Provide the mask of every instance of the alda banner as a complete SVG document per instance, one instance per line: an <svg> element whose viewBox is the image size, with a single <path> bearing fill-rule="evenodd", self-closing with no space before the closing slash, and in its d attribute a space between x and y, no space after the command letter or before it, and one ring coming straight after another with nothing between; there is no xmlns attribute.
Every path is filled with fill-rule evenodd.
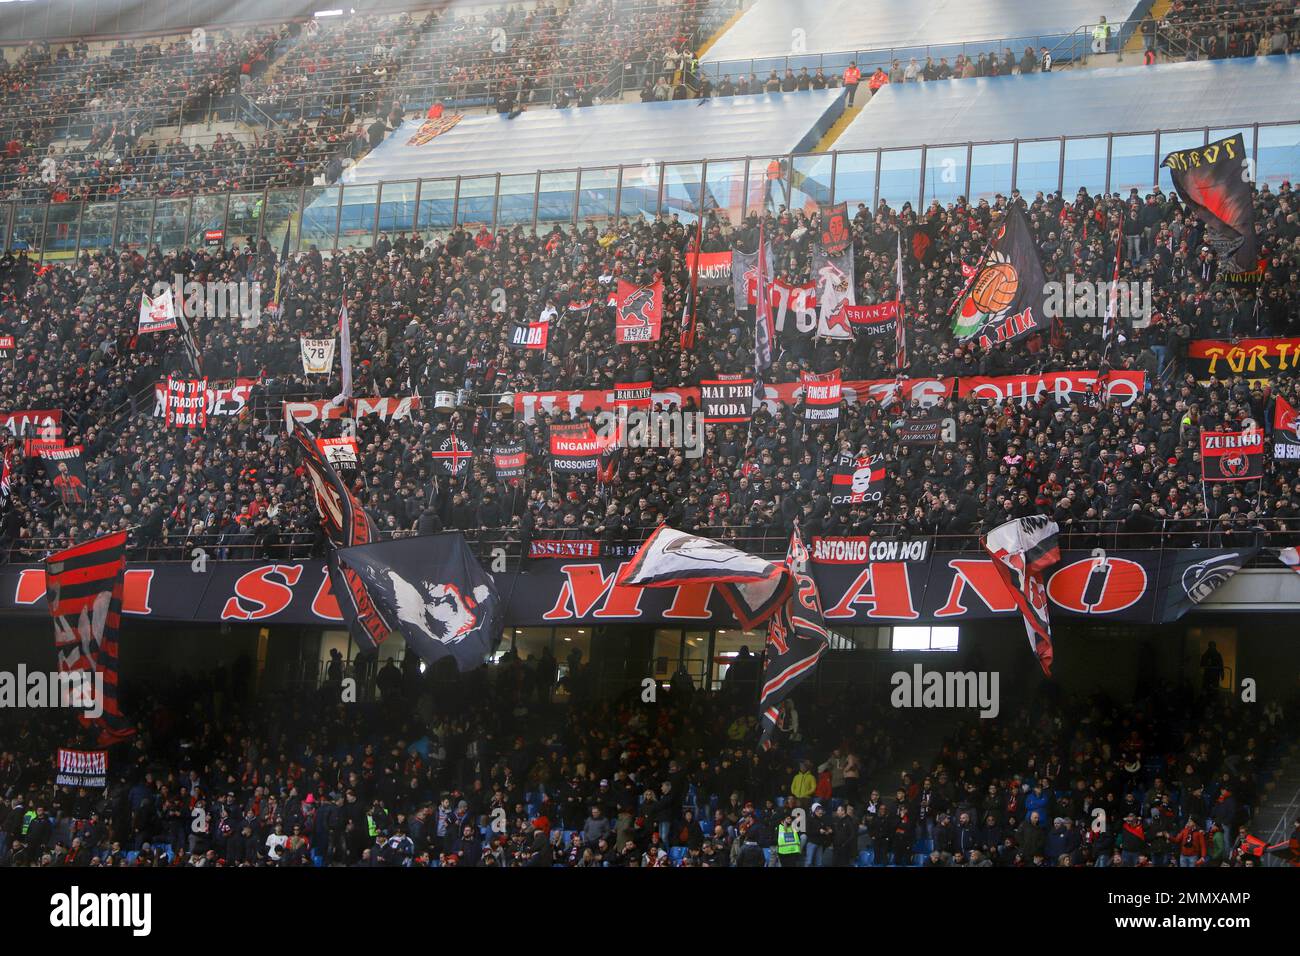
<svg viewBox="0 0 1300 956"><path fill-rule="evenodd" d="M978 554L933 553L911 542L819 538L810 549L828 624L938 624L1004 618L1019 621L1019 613L988 557ZM124 614L164 621L270 623L337 626L341 619L323 561L213 561L197 583L188 563L130 563L124 578ZM1062 552L1062 560L1045 574L1051 616L1145 622L1172 620L1206 598L1250 557L1225 548L1179 551ZM729 606L711 586L697 584L663 588L616 587L614 583L622 562L603 558L557 558L534 563L527 572L496 573L498 592L508 599L507 622L513 626L594 625L613 622L731 627L736 623ZM0 614L46 615L44 572L41 566L0 567Z"/></svg>

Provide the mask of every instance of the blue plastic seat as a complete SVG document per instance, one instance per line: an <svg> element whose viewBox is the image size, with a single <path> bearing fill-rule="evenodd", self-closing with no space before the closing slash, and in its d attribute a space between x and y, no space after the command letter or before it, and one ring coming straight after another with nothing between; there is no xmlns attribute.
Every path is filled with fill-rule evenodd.
<svg viewBox="0 0 1300 956"><path fill-rule="evenodd" d="M670 861L675 864L681 861L687 854L688 848L683 846L670 847L669 854Z"/></svg>
<svg viewBox="0 0 1300 956"><path fill-rule="evenodd" d="M763 850L764 859L766 864L770 864L773 852L772 848L768 847L764 847Z"/></svg>
<svg viewBox="0 0 1300 956"><path fill-rule="evenodd" d="M874 854L872 850L863 850L858 853L856 861L856 865L860 867L868 867L873 865L874 861Z"/></svg>
<svg viewBox="0 0 1300 956"><path fill-rule="evenodd" d="M912 863L911 865L919 867L924 865L928 858L928 854L924 853L917 853L912 856Z"/></svg>

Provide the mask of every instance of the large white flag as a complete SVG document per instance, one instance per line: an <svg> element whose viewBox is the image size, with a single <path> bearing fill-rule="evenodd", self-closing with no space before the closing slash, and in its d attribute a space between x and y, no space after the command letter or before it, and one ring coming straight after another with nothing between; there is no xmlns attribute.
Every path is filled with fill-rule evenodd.
<svg viewBox="0 0 1300 956"><path fill-rule="evenodd" d="M164 293L153 299L146 294L142 294L138 324L138 334L150 333L177 329L176 310L172 292L169 287Z"/></svg>
<svg viewBox="0 0 1300 956"><path fill-rule="evenodd" d="M350 322L345 303L341 306L339 320L341 348L342 382L342 391L334 400L335 404L339 404L352 398L353 391L352 358L350 334Z"/></svg>
<svg viewBox="0 0 1300 956"><path fill-rule="evenodd" d="M641 547L631 562L624 566L615 583L620 586L665 587L691 583L712 583L723 596L743 628L752 629L776 612L790 593L792 578L788 567L783 563L774 563L712 540L664 526L659 527Z"/></svg>

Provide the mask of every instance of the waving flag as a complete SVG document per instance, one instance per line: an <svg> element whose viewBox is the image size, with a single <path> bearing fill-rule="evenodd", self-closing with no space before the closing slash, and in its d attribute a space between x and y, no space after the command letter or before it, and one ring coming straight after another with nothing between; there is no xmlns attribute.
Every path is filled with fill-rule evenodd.
<svg viewBox="0 0 1300 956"><path fill-rule="evenodd" d="M60 673L82 673L102 678L102 716L96 720L101 729L98 740L102 747L126 740L136 733L120 712L118 694L118 638L120 625L125 565L126 532L117 532L78 545L49 557L45 563L46 600L55 627L55 645ZM79 718L86 727L95 722L83 715Z"/></svg>
<svg viewBox="0 0 1300 956"><path fill-rule="evenodd" d="M1047 596L1042 573L1060 560L1057 523L1043 516L1016 518L991 530L983 541L984 548L992 556L994 567L1022 614L1031 649L1037 657L1045 675L1050 677L1053 652Z"/></svg>
<svg viewBox="0 0 1300 956"><path fill-rule="evenodd" d="M659 527L641 547L631 562L623 566L616 580L618 586L643 587L668 587L689 583L712 583L726 600L742 627L750 629L768 619L781 605L789 594L791 582L787 567L746 553L713 540L673 529L665 525Z"/></svg>
<svg viewBox="0 0 1300 956"><path fill-rule="evenodd" d="M342 389L340 393L334 400L334 404L340 404L352 398L353 392L353 379L352 352L350 330L350 321L345 302L340 307L339 319L342 378Z"/></svg>
<svg viewBox="0 0 1300 956"><path fill-rule="evenodd" d="M898 310L895 323L896 341L896 369L901 372L906 364L906 329L903 310L904 294L904 275L901 236L901 228L898 233L897 244L896 283Z"/></svg>
<svg viewBox="0 0 1300 956"><path fill-rule="evenodd" d="M1222 273L1250 272L1257 267L1258 255L1250 174L1250 159L1242 135L1239 133L1206 145L1172 152L1160 164L1170 170L1171 179L1180 197L1206 226L1206 243L1213 249Z"/></svg>
<svg viewBox="0 0 1300 956"><path fill-rule="evenodd" d="M307 433L306 426L298 425L291 433L291 439L296 442L311 486L324 529L332 547L329 563L329 577L336 600L353 636L365 651L375 650L389 635L393 628L371 598L362 580L335 560L338 548L362 545L378 539L378 530L360 503L340 477L327 456Z"/></svg>
<svg viewBox="0 0 1300 956"><path fill-rule="evenodd" d="M481 667L500 641L505 611L492 577L483 570L459 531L433 535L395 539L338 550L334 555L341 569L356 576L384 614L401 631L408 644L428 665L451 656L462 673Z"/></svg>
<svg viewBox="0 0 1300 956"><path fill-rule="evenodd" d="M846 246L837 254L833 254L819 244L813 248L812 272L815 279L819 306L817 336L833 339L852 340L854 336L846 309L856 304L854 282L854 252L851 244Z"/></svg>
<svg viewBox="0 0 1300 956"><path fill-rule="evenodd" d="M771 310L771 304L767 290L767 253L764 238L764 225L760 222L759 243L756 258L755 339L755 369L756 377L761 379L762 373L773 365L775 332Z"/></svg>
<svg viewBox="0 0 1300 956"><path fill-rule="evenodd" d="M952 307L954 336L964 342L977 339L982 349L1050 328L1050 323L1045 308L1045 275L1030 227L1019 205L1012 205L995 231L983 260Z"/></svg>
<svg viewBox="0 0 1300 956"><path fill-rule="evenodd" d="M1293 407L1279 394L1276 398L1272 427L1273 459L1280 461L1293 461L1300 460L1300 418Z"/></svg>
<svg viewBox="0 0 1300 956"><path fill-rule="evenodd" d="M768 622L764 679L760 700L761 744L765 750L772 746L771 738L778 725L780 705L798 685L811 676L819 659L829 646L829 635L825 627L818 588L811 573L809 555L796 526L791 535L785 563L793 583L792 592L779 611Z"/></svg>

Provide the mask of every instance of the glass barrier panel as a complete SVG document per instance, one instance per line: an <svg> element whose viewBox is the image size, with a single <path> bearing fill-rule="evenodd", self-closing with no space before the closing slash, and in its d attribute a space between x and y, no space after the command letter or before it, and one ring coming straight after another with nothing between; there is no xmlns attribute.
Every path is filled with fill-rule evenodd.
<svg viewBox="0 0 1300 956"><path fill-rule="evenodd" d="M246 238L252 238L255 244L260 235L262 217L265 210L265 198L262 192L231 193L225 238L228 246L233 248L235 244Z"/></svg>
<svg viewBox="0 0 1300 956"><path fill-rule="evenodd" d="M813 210L820 204L829 204L831 200L833 158L831 154L821 154L814 156L798 156L793 159L791 178L791 208Z"/></svg>
<svg viewBox="0 0 1300 956"><path fill-rule="evenodd" d="M16 251L27 251L31 259L39 259L44 249L44 224L47 202L38 204L23 204L14 206L14 214L11 237L11 248Z"/></svg>
<svg viewBox="0 0 1300 956"><path fill-rule="evenodd" d="M664 188L661 210L665 215L677 214L682 223L695 223L700 208L702 163L684 163L665 165Z"/></svg>
<svg viewBox="0 0 1300 956"><path fill-rule="evenodd" d="M453 223L456 187L456 179L429 179L421 181L419 203L416 227L418 232L442 235L450 232Z"/></svg>
<svg viewBox="0 0 1300 956"><path fill-rule="evenodd" d="M1090 196L1104 192L1106 184L1107 137L1093 137L1081 139L1067 139L1065 143L1065 153L1063 197L1067 202L1072 201L1080 188L1086 188Z"/></svg>
<svg viewBox="0 0 1300 956"><path fill-rule="evenodd" d="M416 211L415 206L418 181L403 181L405 182L383 183L380 195L379 224L379 232L387 234L391 237L408 233L413 229Z"/></svg>
<svg viewBox="0 0 1300 956"><path fill-rule="evenodd" d="M616 166L607 168L585 169L581 171L578 207L578 217L580 222L609 220L615 216L619 169Z"/></svg>
<svg viewBox="0 0 1300 956"><path fill-rule="evenodd" d="M298 249L305 251L313 244L320 252L334 249L338 221L338 206L340 195L340 187L336 186L321 187L314 186L305 188L301 236Z"/></svg>
<svg viewBox="0 0 1300 956"><path fill-rule="evenodd" d="M1150 192L1154 183L1156 139L1154 134L1114 136L1112 140L1109 190L1111 194L1118 193L1126 200L1131 189L1137 189L1140 196Z"/></svg>
<svg viewBox="0 0 1300 956"><path fill-rule="evenodd" d="M870 210L874 210L876 203L875 191L878 155L876 151L863 152L840 153L837 159L833 195L833 202L848 201L851 216L855 214L857 205L863 204Z"/></svg>
<svg viewBox="0 0 1300 956"><path fill-rule="evenodd" d="M543 173L540 178L537 221L540 227L543 222L549 225L555 223L567 224L572 222L574 217L574 201L578 183L578 175L576 170L567 172Z"/></svg>
<svg viewBox="0 0 1300 956"><path fill-rule="evenodd" d="M901 211L904 205L909 204L916 211L919 201L921 149L908 149L906 150L886 150L881 152L880 188L879 201L887 203L894 210Z"/></svg>
<svg viewBox="0 0 1300 956"><path fill-rule="evenodd" d="M344 186L338 240L338 248L367 248L374 244L374 236L376 206L378 199L378 186L374 184Z"/></svg>
<svg viewBox="0 0 1300 956"><path fill-rule="evenodd" d="M1060 187L1060 168L1062 144L1059 139L1034 141L1021 141L1018 146L1013 185L1027 202L1032 202L1039 191L1045 195L1056 192Z"/></svg>
<svg viewBox="0 0 1300 956"><path fill-rule="evenodd" d="M1014 143L975 145L972 150L970 183L968 201L976 205L980 199L987 199L991 204L997 194L1008 195L1013 187ZM1033 200L1031 194L1026 201Z"/></svg>
<svg viewBox="0 0 1300 956"><path fill-rule="evenodd" d="M1275 193L1283 180L1289 180L1294 186L1300 178L1300 123L1280 126L1259 127L1258 156L1255 173L1256 181L1260 186L1267 184Z"/></svg>
<svg viewBox="0 0 1300 956"><path fill-rule="evenodd" d="M157 245L164 254L173 252L183 247L186 242L186 230L188 225L191 202L190 198L176 198L172 199L159 199L156 206L151 239L151 244Z"/></svg>
<svg viewBox="0 0 1300 956"><path fill-rule="evenodd" d="M221 232L225 224L229 194L195 196L192 201L192 212L187 243L192 249L201 249L207 245L220 246L224 244L226 236ZM217 233L209 244L208 233ZM83 225L83 248L85 246Z"/></svg>
<svg viewBox="0 0 1300 956"><path fill-rule="evenodd" d="M108 202L90 204L86 207L81 230L80 245L82 249L98 252L111 248L115 217L118 203Z"/></svg>
<svg viewBox="0 0 1300 956"><path fill-rule="evenodd" d="M660 168L657 164L649 163L641 166L623 166L620 171L621 179L621 195L619 205L619 216L629 218L653 218L658 202L658 195Z"/></svg>
<svg viewBox="0 0 1300 956"><path fill-rule="evenodd" d="M537 189L537 174L518 175L501 177L498 192L496 220L499 226L504 227L520 224L532 226Z"/></svg>
<svg viewBox="0 0 1300 956"><path fill-rule="evenodd" d="M119 250L137 250L146 251L149 239L153 207L153 200L132 200L120 202L120 213L117 224L117 234L114 246Z"/></svg>
<svg viewBox="0 0 1300 956"><path fill-rule="evenodd" d="M738 225L743 219L745 184L745 160L712 161L706 167L705 202L705 210L717 210L720 218L724 216L733 225Z"/></svg>
<svg viewBox="0 0 1300 956"><path fill-rule="evenodd" d="M965 195L968 167L968 149L964 146L931 148L926 151L923 201L926 208L935 200L944 206L954 203L958 197Z"/></svg>
<svg viewBox="0 0 1300 956"><path fill-rule="evenodd" d="M490 231L494 226L494 214L497 180L496 176L464 177L461 182L456 215L456 222L472 233L482 226L486 226Z"/></svg>
<svg viewBox="0 0 1300 956"><path fill-rule="evenodd" d="M290 255L296 251L298 241L301 237L300 192L298 188L271 189L267 194L267 209L264 217L263 236L278 257L281 251L286 232L289 232Z"/></svg>
<svg viewBox="0 0 1300 956"><path fill-rule="evenodd" d="M44 240L44 262L70 261L74 259L77 247L78 225L82 204L78 202L65 202L51 204ZM0 228L2 228L6 211L0 208ZM188 207L189 200L178 200Z"/></svg>

